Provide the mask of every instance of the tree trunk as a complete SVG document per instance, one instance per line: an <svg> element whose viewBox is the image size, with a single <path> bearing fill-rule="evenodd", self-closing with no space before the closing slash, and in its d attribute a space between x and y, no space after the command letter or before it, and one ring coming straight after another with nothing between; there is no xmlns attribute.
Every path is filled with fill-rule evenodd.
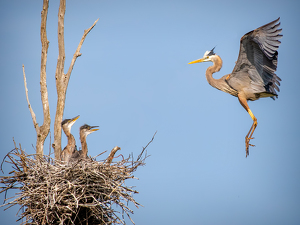
<svg viewBox="0 0 300 225"><path fill-rule="evenodd" d="M40 127L39 132L37 135L37 140L36 153L41 156L43 155L43 150L44 142L49 133L50 129L51 118L50 117L50 111L48 99L48 93L46 79L46 72L47 54L49 45L49 41L47 39L46 26L49 3L49 0L44 0L43 3L43 9L41 15L41 42L42 46L41 61L40 83L41 89L41 97L43 109L43 114L44 118L43 125Z"/></svg>

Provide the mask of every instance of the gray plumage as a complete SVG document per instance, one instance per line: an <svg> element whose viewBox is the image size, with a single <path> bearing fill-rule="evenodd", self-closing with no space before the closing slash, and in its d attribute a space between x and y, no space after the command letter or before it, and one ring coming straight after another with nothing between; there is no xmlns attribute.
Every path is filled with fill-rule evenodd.
<svg viewBox="0 0 300 225"><path fill-rule="evenodd" d="M279 87L281 79L275 74L277 67L278 49L281 42L278 40L283 37L279 33L283 30L277 28L281 25L278 22L280 18L244 35L241 39L240 44L240 50L237 62L230 76L227 80L229 86L238 91L245 90L248 100L255 100L261 97L270 97L274 99L274 95L277 97L277 90L279 93Z"/></svg>
<svg viewBox="0 0 300 225"><path fill-rule="evenodd" d="M254 146L248 143L252 139L252 135L257 125L257 120L250 109L247 102L249 100L253 101L263 97L270 97L274 99L277 97L277 90L279 93L279 88L281 79L275 74L277 67L278 53L277 51L281 42L278 40L282 37L281 33L282 29L279 29L280 24L278 19L245 34L240 41L240 49L238 59L232 73L224 76L219 79L214 79L212 76L213 73L220 71L222 64L222 59L214 53L214 48L210 51L206 51L203 58L190 62L189 64L212 61L213 65L207 68L206 73L206 79L210 85L233 96L238 97L239 101L252 118L253 123L248 133L245 138L246 148L246 158L249 153L249 145Z"/></svg>

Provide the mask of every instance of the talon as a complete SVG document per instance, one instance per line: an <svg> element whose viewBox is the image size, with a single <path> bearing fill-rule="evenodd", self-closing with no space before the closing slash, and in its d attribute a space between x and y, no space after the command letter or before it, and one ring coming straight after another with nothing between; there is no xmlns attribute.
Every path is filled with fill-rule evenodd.
<svg viewBox="0 0 300 225"><path fill-rule="evenodd" d="M246 146L246 159L249 154L249 146Z"/></svg>

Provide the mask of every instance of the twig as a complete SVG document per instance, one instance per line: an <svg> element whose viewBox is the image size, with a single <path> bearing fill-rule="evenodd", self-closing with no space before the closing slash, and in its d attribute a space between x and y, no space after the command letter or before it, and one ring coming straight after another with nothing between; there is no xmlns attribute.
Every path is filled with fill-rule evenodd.
<svg viewBox="0 0 300 225"><path fill-rule="evenodd" d="M48 157L49 155L49 161L48 162L50 163L51 149L51 131L48 133L50 133L50 137L49 146L49 152Z"/></svg>
<svg viewBox="0 0 300 225"><path fill-rule="evenodd" d="M25 72L24 64L22 65L23 73L24 82L25 90L26 98L28 105L29 111L30 111L34 126L34 127L38 133L38 131L39 127L37 122L36 121L36 117L34 112L29 101L28 93L27 84Z"/></svg>
<svg viewBox="0 0 300 225"><path fill-rule="evenodd" d="M107 150L91 158L94 159L95 159L99 156L107 152Z"/></svg>
<svg viewBox="0 0 300 225"><path fill-rule="evenodd" d="M91 27L84 31L84 33L82 37L74 54L71 62L70 66L66 75L66 79L64 80L64 84L67 85L68 85L68 84L70 77L72 71L77 58L78 57L82 55L80 52L82 45L87 35L93 28L95 26L99 19L97 19L93 24Z"/></svg>
<svg viewBox="0 0 300 225"><path fill-rule="evenodd" d="M137 161L141 161L140 160L145 150L154 139L155 135L156 135L157 131L156 131L153 136L152 138L145 147L144 146L142 151L137 158Z"/></svg>
<svg viewBox="0 0 300 225"><path fill-rule="evenodd" d="M20 151L21 149L21 154L20 159L21 157L22 165L21 163L24 172L26 173L28 171L27 166L25 160L25 155L23 150L22 152L21 144L19 144L20 149L19 147Z"/></svg>

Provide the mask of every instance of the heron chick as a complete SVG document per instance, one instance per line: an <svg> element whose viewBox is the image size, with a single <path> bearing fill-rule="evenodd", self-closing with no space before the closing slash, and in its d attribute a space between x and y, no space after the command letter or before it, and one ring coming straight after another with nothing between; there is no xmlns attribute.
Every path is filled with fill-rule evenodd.
<svg viewBox="0 0 300 225"><path fill-rule="evenodd" d="M68 141L67 145L66 146L63 150L61 154L61 160L64 161L69 162L72 155L76 150L77 152L76 142L74 137L71 133L71 128L79 117L79 115L71 119L66 119L62 121L61 125L64 132L67 137Z"/></svg>
<svg viewBox="0 0 300 225"><path fill-rule="evenodd" d="M75 151L72 156L72 160L76 160L84 158L87 158L87 153L88 151L86 139L87 136L95 131L100 130L95 127L100 127L98 126L90 126L86 124L84 124L84 125L80 127L80 132L81 150L79 151Z"/></svg>
<svg viewBox="0 0 300 225"><path fill-rule="evenodd" d="M222 59L214 53L214 48L210 51L205 52L203 58L190 62L189 64L205 62L211 61L214 64L206 69L206 79L210 85L220 90L230 94L238 98L240 103L250 115L253 121L253 123L245 138L246 152L246 158L249 154L249 146L255 146L248 142L253 138L252 136L257 126L257 120L256 118L250 109L247 102L249 100L254 101L264 97L270 97L274 99L277 97L277 90L279 93L279 88L281 79L275 74L277 67L278 49L281 42L278 40L282 37L281 33L282 29L278 29L280 25L279 18L246 34L240 39L240 49L238 59L232 73L224 76L219 79L214 79L212 76L213 73L220 71L222 64Z"/></svg>

